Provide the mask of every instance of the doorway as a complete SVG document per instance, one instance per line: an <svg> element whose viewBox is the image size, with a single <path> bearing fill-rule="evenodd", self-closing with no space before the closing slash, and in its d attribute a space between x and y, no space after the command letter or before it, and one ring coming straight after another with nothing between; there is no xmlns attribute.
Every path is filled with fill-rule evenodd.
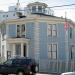
<svg viewBox="0 0 75 75"><path fill-rule="evenodd" d="M27 54L25 53L27 53L26 50L26 44L24 44L23 49L23 55L25 58Z"/></svg>

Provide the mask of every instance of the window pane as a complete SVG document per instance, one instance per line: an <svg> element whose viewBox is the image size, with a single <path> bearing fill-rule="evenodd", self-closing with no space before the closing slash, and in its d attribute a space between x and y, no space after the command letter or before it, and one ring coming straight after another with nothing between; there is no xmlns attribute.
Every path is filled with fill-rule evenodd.
<svg viewBox="0 0 75 75"><path fill-rule="evenodd" d="M36 12L36 6L33 6L32 8L32 12Z"/></svg>
<svg viewBox="0 0 75 75"><path fill-rule="evenodd" d="M52 52L52 58L55 59L56 59L56 52Z"/></svg>
<svg viewBox="0 0 75 75"><path fill-rule="evenodd" d="M56 30L56 25L54 23L52 26L52 30Z"/></svg>
<svg viewBox="0 0 75 75"><path fill-rule="evenodd" d="M52 47L52 51L56 51L57 49L57 44L53 44Z"/></svg>
<svg viewBox="0 0 75 75"><path fill-rule="evenodd" d="M48 30L48 35L51 35L51 30Z"/></svg>
<svg viewBox="0 0 75 75"><path fill-rule="evenodd" d="M38 6L38 12L42 12L42 6Z"/></svg>
<svg viewBox="0 0 75 75"><path fill-rule="evenodd" d="M17 25L17 37L20 37L20 25Z"/></svg>
<svg viewBox="0 0 75 75"><path fill-rule="evenodd" d="M52 32L52 36L56 36L57 34L56 30L53 30Z"/></svg>
<svg viewBox="0 0 75 75"><path fill-rule="evenodd" d="M51 29L51 25L48 25L48 35L51 35L52 33Z"/></svg>
<svg viewBox="0 0 75 75"><path fill-rule="evenodd" d="M25 24L23 24L21 28L21 33L22 37L25 37Z"/></svg>
<svg viewBox="0 0 75 75"><path fill-rule="evenodd" d="M51 58L51 52L48 52L48 58Z"/></svg>
<svg viewBox="0 0 75 75"><path fill-rule="evenodd" d="M51 45L49 45L49 50L47 51L51 51Z"/></svg>
<svg viewBox="0 0 75 75"><path fill-rule="evenodd" d="M25 24L22 24L22 29L21 29L23 33L25 30Z"/></svg>
<svg viewBox="0 0 75 75"><path fill-rule="evenodd" d="M20 25L17 25L17 32L21 31L20 30Z"/></svg>
<svg viewBox="0 0 75 75"><path fill-rule="evenodd" d="M51 30L52 27L50 23L48 26L49 31L50 30Z"/></svg>

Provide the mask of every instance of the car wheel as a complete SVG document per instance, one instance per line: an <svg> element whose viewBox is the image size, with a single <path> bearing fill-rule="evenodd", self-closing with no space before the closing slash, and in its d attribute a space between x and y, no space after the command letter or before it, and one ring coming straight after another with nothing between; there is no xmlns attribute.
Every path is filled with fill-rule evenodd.
<svg viewBox="0 0 75 75"><path fill-rule="evenodd" d="M23 71L20 71L16 74L19 75L25 75Z"/></svg>

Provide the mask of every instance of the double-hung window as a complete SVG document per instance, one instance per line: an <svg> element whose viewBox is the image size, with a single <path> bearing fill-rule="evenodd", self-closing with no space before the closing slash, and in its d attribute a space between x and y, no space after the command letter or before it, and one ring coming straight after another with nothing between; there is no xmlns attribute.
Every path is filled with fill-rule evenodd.
<svg viewBox="0 0 75 75"><path fill-rule="evenodd" d="M50 23L48 26L48 35L50 35L51 37L52 33L52 25Z"/></svg>
<svg viewBox="0 0 75 75"><path fill-rule="evenodd" d="M38 12L41 13L42 11L42 6L38 6Z"/></svg>
<svg viewBox="0 0 75 75"><path fill-rule="evenodd" d="M52 27L52 36L57 36L57 33L56 24L53 24Z"/></svg>
<svg viewBox="0 0 75 75"><path fill-rule="evenodd" d="M17 25L17 37L25 37L25 30L26 32L25 28L25 24L21 24L23 25Z"/></svg>
<svg viewBox="0 0 75 75"><path fill-rule="evenodd" d="M57 36L57 29L56 24L49 24L48 27L48 35L53 36Z"/></svg>
<svg viewBox="0 0 75 75"><path fill-rule="evenodd" d="M48 58L53 59L57 59L57 44L49 44L48 47Z"/></svg>
<svg viewBox="0 0 75 75"><path fill-rule="evenodd" d="M35 13L36 11L36 6L33 6L32 9L32 13Z"/></svg>

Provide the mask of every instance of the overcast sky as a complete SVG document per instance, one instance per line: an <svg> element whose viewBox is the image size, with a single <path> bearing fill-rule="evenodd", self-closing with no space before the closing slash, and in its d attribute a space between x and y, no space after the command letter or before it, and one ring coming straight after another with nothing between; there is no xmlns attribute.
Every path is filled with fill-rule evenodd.
<svg viewBox="0 0 75 75"><path fill-rule="evenodd" d="M21 7L24 6L22 7L26 7L26 5L30 3L35 2L37 1L46 3L48 6L48 7L57 6L66 5L71 4L75 4L75 0L19 0ZM67 18L68 18L74 21L75 23L75 5L71 6L64 7L56 8L52 8L54 11L55 16L61 16L65 17L65 11L67 14ZM17 1L18 0L0 0L0 10L3 10L7 11L9 6L11 6L16 5Z"/></svg>

